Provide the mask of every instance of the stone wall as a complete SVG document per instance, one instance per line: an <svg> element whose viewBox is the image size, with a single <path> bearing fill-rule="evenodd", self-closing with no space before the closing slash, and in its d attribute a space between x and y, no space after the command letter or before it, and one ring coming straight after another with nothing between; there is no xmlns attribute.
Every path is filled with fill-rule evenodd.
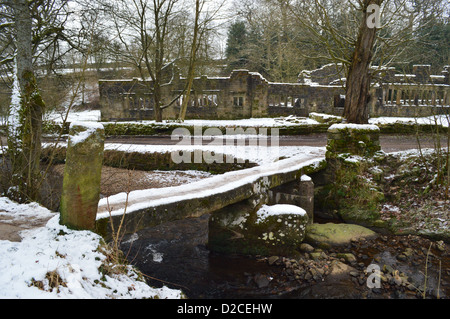
<svg viewBox="0 0 450 319"><path fill-rule="evenodd" d="M345 98L345 90L341 82L346 80L338 77L338 83L332 73L336 71L336 67L329 65L309 74L311 78L307 81L303 78L302 83L275 83L267 81L260 74L246 70L234 70L229 77L210 77L204 76L195 78L186 116L187 119L233 119L286 116L292 115L305 116L312 112L342 115ZM377 83L373 86L369 103L369 113L371 117L384 116L424 116L443 113L448 114L450 99L450 91L448 67L443 71L443 75L429 75L429 66L415 66L415 75L398 75L393 68L385 68L378 73ZM152 82L135 79L127 80L100 80L99 85L102 121L153 120ZM175 120L178 116L182 98L175 99L183 90L186 80L175 74L163 89L164 104L176 99L175 103L163 110L163 118Z"/></svg>
<svg viewBox="0 0 450 319"><path fill-rule="evenodd" d="M241 70L234 70L229 77L209 77L203 76L195 79L187 111L186 118L191 119L234 119L258 117L298 115L299 116L307 116L310 112L341 113L342 109L334 110L334 101L345 92L341 86L313 86L297 83L270 83L258 73ZM131 78L130 80L99 80L99 87L103 121L149 120L153 119L153 108L151 96L148 89L152 83ZM167 103L182 92L185 79L177 77L172 80L171 84L164 87L163 94ZM177 119L182 100L180 98L170 107L164 110L163 119Z"/></svg>

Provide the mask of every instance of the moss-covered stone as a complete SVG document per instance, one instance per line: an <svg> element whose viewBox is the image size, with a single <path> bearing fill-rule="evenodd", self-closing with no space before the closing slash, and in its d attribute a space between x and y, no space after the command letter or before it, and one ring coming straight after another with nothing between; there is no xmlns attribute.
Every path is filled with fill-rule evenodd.
<svg viewBox="0 0 450 319"><path fill-rule="evenodd" d="M248 237L255 236L257 239L259 244L262 244L267 247L269 251L276 253L287 250L293 250L299 246L302 243L305 236L306 226L308 223L308 215L304 210L292 205L276 205L272 206L263 206L257 213L258 217L256 222L249 229ZM274 209L279 213L272 215L269 213ZM263 215L268 210L268 215Z"/></svg>
<svg viewBox="0 0 450 319"><path fill-rule="evenodd" d="M213 251L224 253L234 253L254 255L271 255L275 254L284 255L291 255L302 242L304 238L308 217L305 211L300 208L289 205L262 206L260 205L266 201L262 198L254 198L224 208L219 211L213 213L210 219L209 230L209 249ZM282 210L286 207L286 212L274 215L260 213L267 210L272 207L276 207ZM294 210L303 212L300 214L292 212Z"/></svg>
<svg viewBox="0 0 450 319"><path fill-rule="evenodd" d="M327 114L311 112L312 113L309 113L308 117L320 123L333 124L337 123L341 123L343 119L341 116L336 116Z"/></svg>
<svg viewBox="0 0 450 319"><path fill-rule="evenodd" d="M348 163L342 160L339 167L334 173L334 182L317 189L315 193L315 202L318 209L331 216L336 216L348 223L354 223L366 226L372 226L374 222L380 218L380 205L384 199L383 193L379 190L374 182L364 177L364 173L367 166L363 160L357 165L353 163Z"/></svg>
<svg viewBox="0 0 450 319"><path fill-rule="evenodd" d="M326 156L327 166L328 185L317 190L315 201L320 208L325 211L325 215L337 215L346 222L352 223L356 223L367 226L371 225L380 218L379 209L379 204L383 199L382 192L378 191L376 185L364 177L365 162L367 158L380 153L379 130L377 126L371 125L341 124L334 124L328 130L328 139Z"/></svg>
<svg viewBox="0 0 450 319"><path fill-rule="evenodd" d="M104 143L104 132L101 126L92 127L79 124L71 126L66 157L66 162L64 172L63 187L60 206L60 220L62 224L74 229L86 229L93 230L95 227L96 214L100 195L100 185Z"/></svg>
<svg viewBox="0 0 450 319"><path fill-rule="evenodd" d="M381 150L379 139L380 130L376 125L336 124L329 127L328 131L327 154L327 158L331 158L341 153L349 153L353 155L366 156L371 156L377 151Z"/></svg>
<svg viewBox="0 0 450 319"><path fill-rule="evenodd" d="M174 130L178 128L182 128L188 130L192 136L193 134L201 132L193 132L196 128L191 125L180 123L149 123L151 124L143 123L115 122L117 123L104 123L105 131L105 136L127 136L164 135L166 136L171 135ZM277 127L279 135L297 135L317 133L325 133L330 125L329 123L324 123L322 124L294 125ZM272 127L255 127L255 134L271 135L272 131ZM224 135L227 134L227 130L231 130L236 129L236 127L228 126L218 126L214 129L219 129ZM55 124L51 125L49 123L47 132L54 132L59 126ZM202 129L202 134L211 127L205 126Z"/></svg>
<svg viewBox="0 0 450 319"><path fill-rule="evenodd" d="M378 235L373 231L360 225L350 224L343 224L328 223L324 224L312 224L307 226L306 231L305 242L309 243L316 246L337 246L346 245L350 243L352 239L369 239L374 238Z"/></svg>

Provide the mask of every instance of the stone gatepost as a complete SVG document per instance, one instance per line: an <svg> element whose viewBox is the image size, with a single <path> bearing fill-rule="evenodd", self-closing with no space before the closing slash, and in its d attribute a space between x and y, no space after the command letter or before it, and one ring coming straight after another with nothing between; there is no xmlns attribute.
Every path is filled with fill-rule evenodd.
<svg viewBox="0 0 450 319"><path fill-rule="evenodd" d="M359 124L334 124L328 128L328 137L326 150L327 169L328 181L332 183L335 179L336 171L340 169L341 165L342 154L354 155L363 157L368 156L372 156L377 152L381 150L379 138L380 132L379 127L375 125Z"/></svg>
<svg viewBox="0 0 450 319"><path fill-rule="evenodd" d="M103 158L104 142L105 137L103 125L96 123L79 122L71 124L69 134L64 172L63 187L60 206L60 223L73 229L86 230L93 230L95 225L98 203L100 196L100 182Z"/></svg>
<svg viewBox="0 0 450 319"><path fill-rule="evenodd" d="M338 218L348 223L353 223L371 227L379 218L379 212L377 205L383 200L383 194L368 180L359 177L364 169L365 158L380 155L379 128L374 125L340 124L333 124L328 131L328 139L326 157L327 162L326 177L326 184L322 187L317 189L315 196L318 210L323 213L322 217L331 218Z"/></svg>

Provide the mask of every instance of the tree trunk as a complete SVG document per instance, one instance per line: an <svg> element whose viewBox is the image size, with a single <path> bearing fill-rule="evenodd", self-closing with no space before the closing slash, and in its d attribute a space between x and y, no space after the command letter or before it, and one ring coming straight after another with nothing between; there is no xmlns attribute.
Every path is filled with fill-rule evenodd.
<svg viewBox="0 0 450 319"><path fill-rule="evenodd" d="M187 81L187 85L184 97L180 109L178 121L184 121L186 114L194 79L195 69L195 63L198 50L199 46L198 44L199 40L198 41L199 33L199 26L200 4L200 0L196 0L196 9L192 43L191 48L189 64L189 68Z"/></svg>
<svg viewBox="0 0 450 319"><path fill-rule="evenodd" d="M16 187L11 187L8 196L18 201L37 201L39 198L39 190L36 186L40 178L40 164L41 142L42 116L45 105L41 97L33 71L32 56L32 20L29 6L27 0L15 0L10 3L14 10L16 34L16 73L18 85L17 89L20 98L13 107L12 102L10 112L10 119L13 119L8 128L8 148L12 166L12 177L11 184Z"/></svg>
<svg viewBox="0 0 450 319"><path fill-rule="evenodd" d="M161 90L159 82L160 76L157 81L154 82L153 92L154 110L154 116L155 122L162 122L162 118L161 99Z"/></svg>
<svg viewBox="0 0 450 319"><path fill-rule="evenodd" d="M372 58L373 50L376 34L376 27L370 27L367 23L367 19L370 13L367 13L367 7L371 4L381 5L384 0L364 0L363 15L354 52L351 60L346 83L346 95L344 109L344 117L350 123L364 124L368 122L368 111L367 106L370 96L370 80L369 69Z"/></svg>

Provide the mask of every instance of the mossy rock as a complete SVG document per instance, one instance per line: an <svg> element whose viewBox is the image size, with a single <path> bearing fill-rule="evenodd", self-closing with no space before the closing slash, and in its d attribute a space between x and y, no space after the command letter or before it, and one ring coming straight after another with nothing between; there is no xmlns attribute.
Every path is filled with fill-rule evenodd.
<svg viewBox="0 0 450 319"><path fill-rule="evenodd" d="M298 247L302 242L305 236L306 226L308 222L308 216L304 210L297 206L280 204L271 206L265 205L261 205L251 200L248 200L243 202L231 205L212 214L209 225L209 239L208 246L210 250L222 253L233 253L255 255L293 255Z"/></svg>
<svg viewBox="0 0 450 319"><path fill-rule="evenodd" d="M308 117L320 123L332 124L341 123L342 123L343 118L341 116L337 116L326 114L311 112Z"/></svg>
<svg viewBox="0 0 450 319"><path fill-rule="evenodd" d="M248 229L252 236L256 237L266 245L268 246L269 250L277 249L277 246L282 246L294 248L300 245L303 241L305 236L306 226L308 223L308 216L305 210L297 206L285 204L278 204L271 206L265 205L258 210L257 215L258 217L255 223Z"/></svg>
<svg viewBox="0 0 450 319"><path fill-rule="evenodd" d="M350 224L342 224L329 223L325 224L312 224L307 226L305 239L304 241L313 245L322 247L327 246L340 246L349 244L352 239L369 239L377 237L377 234L373 231L360 225Z"/></svg>

